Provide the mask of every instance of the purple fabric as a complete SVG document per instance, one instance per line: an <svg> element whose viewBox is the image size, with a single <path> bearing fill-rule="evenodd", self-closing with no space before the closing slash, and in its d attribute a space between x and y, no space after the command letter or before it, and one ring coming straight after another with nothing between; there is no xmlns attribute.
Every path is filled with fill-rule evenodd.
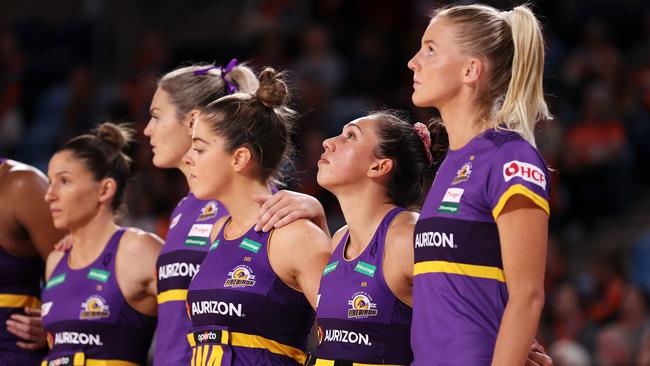
<svg viewBox="0 0 650 366"><path fill-rule="evenodd" d="M220 218L227 214L227 210L218 201L197 199L191 192L178 203L172 213L169 230L163 247L157 261L158 287L158 294L171 290L187 290L194 272L180 269L180 267L198 269L203 261L210 245L207 237L204 245L188 245L188 235L198 228L209 228ZM187 315L185 299L173 301L167 301L158 305L158 321L156 330L154 362L155 366L185 366L190 363L192 351L186 340L180 338L191 331L191 323ZM194 236L198 241L201 237Z"/></svg>
<svg viewBox="0 0 650 366"><path fill-rule="evenodd" d="M503 269L498 232L493 214L505 192L516 184L517 192L535 197L537 205L547 206L549 191L549 172L543 159L537 150L515 133L490 129L476 137L460 149L449 151L439 170L426 199L414 233L416 273L420 263L427 262L433 270L415 275L413 293L414 308L411 332L411 344L414 354L414 365L489 365L504 309L508 299L507 284L496 278L484 278L462 273L448 273L444 267L435 267L436 261L448 262L461 268L465 265L489 266L493 274Z"/></svg>

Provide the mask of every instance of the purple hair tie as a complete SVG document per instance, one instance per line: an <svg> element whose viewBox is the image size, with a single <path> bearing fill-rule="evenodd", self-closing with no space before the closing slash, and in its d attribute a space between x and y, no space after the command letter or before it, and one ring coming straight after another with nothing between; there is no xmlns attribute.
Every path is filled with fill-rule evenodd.
<svg viewBox="0 0 650 366"><path fill-rule="evenodd" d="M219 69L221 73L221 78L225 85L227 86L228 94L231 94L237 91L237 86L226 79L225 76L229 73L236 67L238 63L237 59L233 58L227 65L225 68L221 67L214 66L210 66L202 69L196 70L192 73L196 76L202 75L206 75L213 69Z"/></svg>
<svg viewBox="0 0 650 366"><path fill-rule="evenodd" d="M233 58L227 65L225 69L224 68L220 68L221 72L221 77L223 81L226 85L228 90L228 94L232 94L237 91L237 86L226 79L226 75L232 71L237 65L239 61L235 58Z"/></svg>

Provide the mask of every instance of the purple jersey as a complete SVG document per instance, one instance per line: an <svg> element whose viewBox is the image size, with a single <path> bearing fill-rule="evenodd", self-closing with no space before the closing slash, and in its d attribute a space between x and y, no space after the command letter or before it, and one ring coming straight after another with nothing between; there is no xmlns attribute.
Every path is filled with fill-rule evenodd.
<svg viewBox="0 0 650 366"><path fill-rule="evenodd" d="M115 232L97 259L89 265L81 269L71 269L68 264L69 252L65 253L51 275L43 292L42 316L50 351L43 365L72 365L97 364L142 365L146 363L148 349L155 325L155 318L138 312L127 303L118 285L115 273L116 252L125 229L121 229Z"/></svg>
<svg viewBox="0 0 650 366"><path fill-rule="evenodd" d="M17 257L10 254L0 247L0 320L3 326L0 327L0 365L38 365L43 356L42 352L24 350L17 347L15 342L20 340L6 329L5 322L15 313L24 314L24 307L39 308L41 303L39 299L40 284L44 271L44 264L40 257Z"/></svg>
<svg viewBox="0 0 650 366"><path fill-rule="evenodd" d="M212 200L199 200L190 192L186 197L182 199L172 213L170 227L163 247L157 261L158 321L156 332L154 365L164 365L185 366L189 364L192 354L190 348L185 341L179 341L178 336L187 334L191 328L191 322L187 316L186 305L187 289L192 278L199 268L208 251L208 244L212 226L216 220L227 214L226 210L219 202Z"/></svg>
<svg viewBox="0 0 650 366"><path fill-rule="evenodd" d="M192 365L244 366L267 365L303 365L307 357L305 353L307 338L314 321L314 312L303 294L283 283L270 266L268 254L270 233L257 232L252 228L238 239L225 239L222 229L189 287L187 305L193 328L187 337L192 349Z"/></svg>
<svg viewBox="0 0 650 366"><path fill-rule="evenodd" d="M44 264L40 257L18 257L6 252L0 245L0 321L3 325L15 313L24 314L24 307L36 308L40 307L40 283L44 273ZM7 331L6 326L1 326L0 331L0 365L38 365L43 357L43 353L32 351L24 350L17 347L16 343L19 339ZM7 160L0 157L0 166Z"/></svg>
<svg viewBox="0 0 650 366"><path fill-rule="evenodd" d="M515 133L489 129L473 139L461 149L449 151L439 170L427 197L415 230L414 303L411 343L414 354L414 365L490 365L502 315L508 299L508 295L501 256L499 235L495 221L508 199L517 194L525 195L548 213L549 174L544 161L537 150Z"/></svg>
<svg viewBox="0 0 650 366"><path fill-rule="evenodd" d="M395 217L405 209L397 207L393 209L384 217L367 247L356 258L348 260L344 255L350 232L345 233L332 255L324 271L320 284L317 318L319 337L316 365L350 364L354 363L408 365L413 359L409 344L412 309L393 294L386 283L383 274L383 264L385 240L388 229Z"/></svg>

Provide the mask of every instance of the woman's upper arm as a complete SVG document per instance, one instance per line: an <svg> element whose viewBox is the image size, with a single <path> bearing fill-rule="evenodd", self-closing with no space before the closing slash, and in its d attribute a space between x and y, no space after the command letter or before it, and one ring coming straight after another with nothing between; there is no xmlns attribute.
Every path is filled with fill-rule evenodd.
<svg viewBox="0 0 650 366"><path fill-rule="evenodd" d="M273 261L283 267L280 272L290 273L299 288L305 295L310 304L315 308L317 295L321 277L325 266L330 256L330 239L321 229L312 222L305 220L300 220L278 230L277 240L271 245L284 252L282 256L275 256L275 258L281 258L280 261ZM280 248L277 247L276 243L280 245Z"/></svg>
<svg viewBox="0 0 650 366"><path fill-rule="evenodd" d="M496 221L500 239L502 259L507 286L511 295L515 294L520 290L543 289L543 283L546 259L546 252L548 232L548 214L541 208L527 197L520 195L515 195L508 200Z"/></svg>

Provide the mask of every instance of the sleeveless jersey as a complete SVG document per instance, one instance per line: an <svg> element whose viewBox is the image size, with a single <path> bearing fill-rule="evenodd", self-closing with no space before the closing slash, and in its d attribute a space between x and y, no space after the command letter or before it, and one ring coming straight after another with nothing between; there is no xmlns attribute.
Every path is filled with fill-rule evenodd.
<svg viewBox="0 0 650 366"><path fill-rule="evenodd" d="M188 286L193 276L197 273L209 247L209 238L213 223L228 212L218 201L208 200L199 200L192 193L188 193L179 203L172 213L169 230L163 247L157 261L158 321L156 329L154 365L187 366L191 359L191 349L184 340L179 341L178 336L187 334L192 327L186 311L186 299Z"/></svg>
<svg viewBox="0 0 650 366"><path fill-rule="evenodd" d="M252 228L238 239L225 239L222 229L212 246L199 271L191 282L188 293L188 311L194 329L186 336L192 348L192 364L197 366L212 365L226 366L233 365L303 365L307 357L305 350L307 338L316 315L303 294L289 287L276 275L271 267L268 255L270 232L257 232Z"/></svg>
<svg viewBox="0 0 650 366"><path fill-rule="evenodd" d="M319 339L316 366L349 365L360 363L367 365L408 365L412 360L409 340L412 309L396 297L386 284L383 274L383 263L386 234L391 223L398 214L405 210L397 206L385 215L367 247L354 260L347 260L344 255L349 238L349 232L345 233L332 255L324 271L320 284L317 313Z"/></svg>
<svg viewBox="0 0 650 366"><path fill-rule="evenodd" d="M155 318L142 314L131 307L124 298L118 285L115 273L115 257L124 228L115 232L97 259L84 269L71 269L68 264L69 252L65 254L52 273L43 292L42 316L50 351L42 365L90 365L117 366L144 365L155 325Z"/></svg>
<svg viewBox="0 0 650 366"><path fill-rule="evenodd" d="M17 257L7 252L0 246L0 323L4 325L13 313L24 314L24 307L36 308L40 307L40 284L44 274L44 264L40 257ZM42 353L20 349L15 345L19 338L8 332L5 325L0 327L0 365L38 365L43 357ZM0 157L0 166L7 160Z"/></svg>
<svg viewBox="0 0 650 366"><path fill-rule="evenodd" d="M435 180L428 194L415 230L414 305L411 339L415 365L490 365L498 331L508 296L502 262L499 235L495 221L509 198L518 194L525 196L548 213L549 175L545 162L536 149L514 132L497 131L489 129L476 137L460 149L450 151L438 170Z"/></svg>
<svg viewBox="0 0 650 366"><path fill-rule="evenodd" d="M44 272L44 264L40 257L17 257L10 254L0 247L0 319L2 326L0 326L0 365L38 365L43 356L43 352L37 352L19 349L15 343L20 339L7 331L6 322L12 314L24 314L24 307L36 308L40 307L40 285Z"/></svg>

